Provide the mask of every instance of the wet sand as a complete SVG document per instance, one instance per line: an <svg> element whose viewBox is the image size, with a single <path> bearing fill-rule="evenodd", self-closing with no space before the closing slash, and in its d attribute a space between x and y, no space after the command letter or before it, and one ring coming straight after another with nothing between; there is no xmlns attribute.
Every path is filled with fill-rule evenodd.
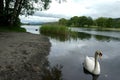
<svg viewBox="0 0 120 80"><path fill-rule="evenodd" d="M46 57L49 53L51 44L50 43L48 38L44 36L40 35L38 35L27 33L10 32L4 33L6 32L0 32L0 80L41 80L42 68L46 66L45 65L49 64L47 63L47 59Z"/></svg>

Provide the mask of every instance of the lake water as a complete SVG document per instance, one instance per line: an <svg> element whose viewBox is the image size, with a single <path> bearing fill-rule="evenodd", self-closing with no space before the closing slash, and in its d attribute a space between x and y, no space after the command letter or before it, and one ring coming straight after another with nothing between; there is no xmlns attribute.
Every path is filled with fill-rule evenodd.
<svg viewBox="0 0 120 80"><path fill-rule="evenodd" d="M101 67L101 73L97 80L120 80L120 45L120 32L108 31L102 31L92 30L85 28L79 29L81 28L72 28L72 30L77 32L77 34L78 34L76 38L72 38L62 41L61 40L49 37L51 44L52 44L50 53L48 57L48 61L49 60L51 66L58 64L63 66L62 70L62 74L63 80L92 80L92 76L90 75L85 74L83 71L83 66L82 64L86 55L90 56L94 56L95 51L97 50L101 50L103 54L103 56L101 60L99 60ZM35 29L33 29L33 31L26 30L29 32L34 32ZM38 29L36 26L35 27Z"/></svg>
<svg viewBox="0 0 120 80"><path fill-rule="evenodd" d="M40 33L39 30L40 26L38 25L22 25L21 27L26 29L26 31L34 34L39 34Z"/></svg>

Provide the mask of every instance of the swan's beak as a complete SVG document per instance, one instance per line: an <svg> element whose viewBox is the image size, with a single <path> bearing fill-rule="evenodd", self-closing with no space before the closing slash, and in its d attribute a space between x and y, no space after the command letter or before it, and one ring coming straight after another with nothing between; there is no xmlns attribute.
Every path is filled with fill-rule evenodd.
<svg viewBox="0 0 120 80"><path fill-rule="evenodd" d="M99 56L101 60L103 54L101 52L99 55Z"/></svg>

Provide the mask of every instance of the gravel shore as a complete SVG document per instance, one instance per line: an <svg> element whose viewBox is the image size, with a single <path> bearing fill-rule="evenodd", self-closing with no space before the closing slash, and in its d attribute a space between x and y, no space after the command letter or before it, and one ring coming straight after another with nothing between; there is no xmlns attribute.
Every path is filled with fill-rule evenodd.
<svg viewBox="0 0 120 80"><path fill-rule="evenodd" d="M27 33L10 32L4 33L6 32L0 32L0 80L40 80L42 79L40 75L43 74L43 68L47 68L48 63L49 64L46 56L50 55L49 54L51 44L50 43L48 38L44 36L40 35L38 35Z"/></svg>

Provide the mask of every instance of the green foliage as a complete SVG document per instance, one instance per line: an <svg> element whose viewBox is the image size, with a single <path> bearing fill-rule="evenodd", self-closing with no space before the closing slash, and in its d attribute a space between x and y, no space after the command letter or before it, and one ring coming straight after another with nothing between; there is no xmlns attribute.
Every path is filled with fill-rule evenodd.
<svg viewBox="0 0 120 80"><path fill-rule="evenodd" d="M56 24L48 24L46 25L47 24L43 25L42 26L40 29L40 33L47 36L54 38L61 41L65 41L69 39L70 34L71 36L71 30L67 28L69 27L67 27L62 25Z"/></svg>
<svg viewBox="0 0 120 80"><path fill-rule="evenodd" d="M26 15L31 15L35 12L34 11L38 10L42 10L49 9L49 3L52 1L50 0L0 0L0 25L3 26L19 26L20 22L19 17L20 14L28 16ZM37 6L38 7L35 6L36 4Z"/></svg>
<svg viewBox="0 0 120 80"><path fill-rule="evenodd" d="M120 28L120 18L115 18L117 19L113 19L113 28Z"/></svg>
<svg viewBox="0 0 120 80"><path fill-rule="evenodd" d="M23 9L21 11L22 14L31 15L35 12L34 11L38 10L42 10L46 9L44 10L49 9L49 3L51 3L51 0L24 0L24 2L22 6L23 6ZM34 5L37 5L37 7L34 7ZM38 5L39 5L39 6L38 7Z"/></svg>
<svg viewBox="0 0 120 80"><path fill-rule="evenodd" d="M75 16L71 18L70 21L70 25L73 26L77 26L75 27L79 26L79 17L77 16Z"/></svg>
<svg viewBox="0 0 120 80"><path fill-rule="evenodd" d="M99 26L99 28L106 27L107 18L103 17L101 17L95 20L97 26Z"/></svg>
<svg viewBox="0 0 120 80"><path fill-rule="evenodd" d="M59 19L59 24L62 25L67 25L68 21L68 20L64 18L60 18L62 19Z"/></svg>
<svg viewBox="0 0 120 80"><path fill-rule="evenodd" d="M49 25L44 25L40 28L40 32L46 34L48 33L49 34L64 35L67 35L70 30L65 26L61 25L53 25L47 24Z"/></svg>
<svg viewBox="0 0 120 80"><path fill-rule="evenodd" d="M72 17L68 20L67 20L63 18L59 20L59 24L66 25L66 26L79 27L89 27L96 26L96 28L120 28L120 18L114 18L116 19L104 17L100 17L94 20L90 17L83 16L77 17L79 16L75 16L73 17Z"/></svg>
<svg viewBox="0 0 120 80"><path fill-rule="evenodd" d="M4 26L0 26L0 32L25 32L27 31L23 28L17 26L16 28L16 26L12 27Z"/></svg>
<svg viewBox="0 0 120 80"><path fill-rule="evenodd" d="M97 27L98 25L98 28L119 28L120 26L120 20L118 19L119 20L110 18L102 17L97 18L95 21Z"/></svg>
<svg viewBox="0 0 120 80"><path fill-rule="evenodd" d="M80 18L79 16L79 20L78 23L79 21L79 26L82 27L84 27L87 23L87 17L85 16L81 16Z"/></svg>
<svg viewBox="0 0 120 80"><path fill-rule="evenodd" d="M16 23L14 23L14 26L18 27L16 26L20 27L21 25L20 19L18 17L16 20Z"/></svg>
<svg viewBox="0 0 120 80"><path fill-rule="evenodd" d="M91 17L87 17L87 19L86 23L88 27L94 24L92 23L94 22L92 18Z"/></svg>
<svg viewBox="0 0 120 80"><path fill-rule="evenodd" d="M110 27L110 28L114 26L114 22L112 18L108 18L106 21L106 27Z"/></svg>
<svg viewBox="0 0 120 80"><path fill-rule="evenodd" d="M61 23L61 21L62 20L62 22L65 22L64 24L67 23L66 25L68 26L77 27L83 27L88 26L88 27L92 25L93 25L93 19L90 17L83 16L77 17L79 16L76 16L72 17L68 20L66 22L64 21L66 20L61 19L60 18L59 23Z"/></svg>

